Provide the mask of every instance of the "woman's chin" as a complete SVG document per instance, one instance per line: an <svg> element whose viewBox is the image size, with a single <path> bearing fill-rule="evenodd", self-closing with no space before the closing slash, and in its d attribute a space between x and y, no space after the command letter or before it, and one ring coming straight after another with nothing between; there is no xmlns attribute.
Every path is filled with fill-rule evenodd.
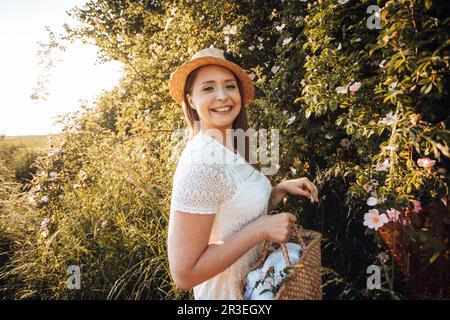
<svg viewBox="0 0 450 320"><path fill-rule="evenodd" d="M220 125L228 124L232 124L235 119L238 116L231 113L228 114L222 115L212 115L211 119L213 123L222 124Z"/></svg>

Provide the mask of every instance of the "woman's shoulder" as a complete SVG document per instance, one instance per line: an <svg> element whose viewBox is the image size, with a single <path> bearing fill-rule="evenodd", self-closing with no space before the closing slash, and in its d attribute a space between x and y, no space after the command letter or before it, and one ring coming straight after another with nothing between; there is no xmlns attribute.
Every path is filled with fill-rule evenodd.
<svg viewBox="0 0 450 320"><path fill-rule="evenodd" d="M178 162L173 179L173 199L180 202L191 199L210 199L221 203L227 199L232 197L237 187L236 178L234 172L230 166L224 164L218 155L221 151L220 146L206 139L198 139L202 137L193 137L187 144Z"/></svg>

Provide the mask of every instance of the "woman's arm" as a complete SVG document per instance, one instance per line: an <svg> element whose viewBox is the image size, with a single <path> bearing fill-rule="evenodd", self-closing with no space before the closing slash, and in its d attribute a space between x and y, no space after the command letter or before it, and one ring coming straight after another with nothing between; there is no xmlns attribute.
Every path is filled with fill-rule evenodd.
<svg viewBox="0 0 450 320"><path fill-rule="evenodd" d="M268 214L271 210L275 209L282 200L286 195L287 192L283 189L282 185L281 184L283 183L281 183L272 188L272 191L270 196L268 210Z"/></svg>
<svg viewBox="0 0 450 320"><path fill-rule="evenodd" d="M169 223L168 248L169 265L173 280L179 289L186 291L224 271L259 242L265 240L281 243L286 243L290 236L292 223L296 222L296 216L286 212L273 215L262 215L239 230L221 241L214 243L208 243L213 223L215 218L215 214L197 215L179 211L174 211L171 215Z"/></svg>
<svg viewBox="0 0 450 320"><path fill-rule="evenodd" d="M169 224L168 251L170 268L173 280L178 288L183 291L189 290L193 287L211 278L225 270L249 250L259 242L265 239L264 229L261 225L259 219L253 221L240 230L218 243L209 243L209 238L214 220L216 214L195 215L179 211L175 211L171 216Z"/></svg>

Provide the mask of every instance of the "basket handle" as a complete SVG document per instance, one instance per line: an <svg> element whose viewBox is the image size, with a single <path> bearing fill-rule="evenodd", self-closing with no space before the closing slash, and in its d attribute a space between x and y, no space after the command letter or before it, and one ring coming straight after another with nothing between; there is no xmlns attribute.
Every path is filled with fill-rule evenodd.
<svg viewBox="0 0 450 320"><path fill-rule="evenodd" d="M292 230L296 236L301 246L301 247L303 251L306 247L305 243L302 236L302 228L297 226L295 223L292 226ZM269 247L269 241L267 240L266 239L263 248L263 252L257 264L258 266L262 266L262 265L264 261L267 256ZM284 244L280 244L283 256L287 265L289 266L292 264L289 257L286 245ZM269 213L269 215L275 212L279 214L279 211L273 210Z"/></svg>

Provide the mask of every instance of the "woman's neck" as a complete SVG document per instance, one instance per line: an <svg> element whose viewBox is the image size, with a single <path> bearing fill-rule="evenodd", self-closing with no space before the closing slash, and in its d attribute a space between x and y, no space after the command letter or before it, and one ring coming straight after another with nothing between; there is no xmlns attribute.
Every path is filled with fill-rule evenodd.
<svg viewBox="0 0 450 320"><path fill-rule="evenodd" d="M221 143L226 147L232 151L234 152L233 137L233 129L231 128L226 128L222 129L216 128L202 128L201 130L203 133L208 135L212 137Z"/></svg>

